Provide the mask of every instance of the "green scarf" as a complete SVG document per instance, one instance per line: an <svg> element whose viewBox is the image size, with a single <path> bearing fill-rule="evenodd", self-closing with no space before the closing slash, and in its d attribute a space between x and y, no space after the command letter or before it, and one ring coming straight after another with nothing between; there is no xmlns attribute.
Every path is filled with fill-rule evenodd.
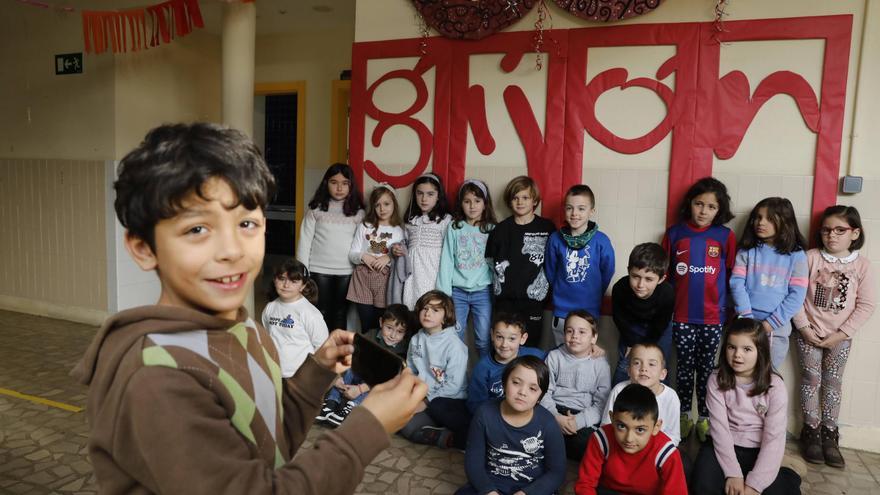
<svg viewBox="0 0 880 495"><path fill-rule="evenodd" d="M598 231L598 226L594 221L589 221L587 229L582 234L574 236L570 234L571 228L567 226L560 229L560 234L570 249L583 249L590 241Z"/></svg>

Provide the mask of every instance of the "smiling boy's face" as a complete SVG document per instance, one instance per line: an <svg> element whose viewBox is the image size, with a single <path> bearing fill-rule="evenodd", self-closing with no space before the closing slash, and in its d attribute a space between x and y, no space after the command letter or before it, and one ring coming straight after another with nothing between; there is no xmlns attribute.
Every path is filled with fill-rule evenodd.
<svg viewBox="0 0 880 495"><path fill-rule="evenodd" d="M516 325L509 325L504 322L497 322L492 331L492 343L495 353L495 360L502 365L508 363L518 356L520 346L524 344L527 338L527 334L523 332L522 328Z"/></svg>
<svg viewBox="0 0 880 495"><path fill-rule="evenodd" d="M623 450L629 454L640 452L661 429L662 420L656 420L648 415L640 419L635 419L629 411L617 413L609 412L614 433L615 439Z"/></svg>
<svg viewBox="0 0 880 495"><path fill-rule="evenodd" d="M157 304L189 308L228 319L234 319L261 269L264 254L265 232L265 218L261 209L249 210L240 204L230 210L230 206L238 202L234 192L224 180L212 177L201 188L205 200L193 191L181 203L181 208L175 216L159 221L155 227L154 250L143 239L127 234L125 240L127 248L142 270L157 270L161 285L161 294Z"/></svg>
<svg viewBox="0 0 880 495"><path fill-rule="evenodd" d="M637 344L631 351L628 373L631 381L649 388L656 394L662 391L661 381L666 378L667 372L664 365L663 353L658 349L654 347L644 347Z"/></svg>

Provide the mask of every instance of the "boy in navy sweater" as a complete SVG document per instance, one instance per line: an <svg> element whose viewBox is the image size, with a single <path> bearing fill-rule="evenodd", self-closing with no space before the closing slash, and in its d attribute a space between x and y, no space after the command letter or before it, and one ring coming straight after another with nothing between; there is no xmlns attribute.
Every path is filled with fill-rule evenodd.
<svg viewBox="0 0 880 495"><path fill-rule="evenodd" d="M599 316L603 296L609 285L614 272L615 264L614 251L609 238L598 230L598 224L589 220L594 212L595 199L592 191L587 185L573 185L567 192L565 198L565 216L567 225L552 234L548 242L544 262L546 277L552 289L554 316L552 323L555 345L561 345L564 340L564 319L572 310L584 309L592 315Z"/></svg>
<svg viewBox="0 0 880 495"><path fill-rule="evenodd" d="M612 289L612 310L613 318L619 334L618 348L619 358L612 382L613 386L627 379L630 352L634 345L642 343L656 343L662 351L665 361L670 359L672 339L671 321L675 303L674 289L666 280L666 272L669 261L666 251L658 243L643 243L634 247L630 255L628 265L628 275L617 282Z"/></svg>

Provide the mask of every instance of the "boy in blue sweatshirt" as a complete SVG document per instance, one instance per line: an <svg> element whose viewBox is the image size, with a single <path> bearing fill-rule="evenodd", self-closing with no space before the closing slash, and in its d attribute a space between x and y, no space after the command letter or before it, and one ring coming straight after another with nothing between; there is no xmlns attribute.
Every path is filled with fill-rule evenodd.
<svg viewBox="0 0 880 495"><path fill-rule="evenodd" d="M599 316L603 296L609 285L615 269L614 251L609 238L598 230L598 224L589 220L595 210L595 197L590 187L581 184L570 187L565 196L565 216L567 225L550 235L545 255L544 266L546 277L552 289L554 312L552 323L555 345L561 345L564 340L564 321L567 314L576 309L584 309L592 315Z"/></svg>
<svg viewBox="0 0 880 495"><path fill-rule="evenodd" d="M427 291L416 301L415 310L422 329L411 339L407 354L407 364L412 373L428 385L428 392L424 403L417 407L415 415L399 433L415 443L436 444L437 428L442 428L435 423L426 409L431 402L438 398L464 399L466 395L466 380L468 349L458 336L455 326L456 322L453 302L449 296L438 290Z"/></svg>
<svg viewBox="0 0 880 495"><path fill-rule="evenodd" d="M426 431L426 436L432 436L434 444L443 447L451 446L464 450L472 417L478 407L488 400L501 398L504 394L502 376L505 366L519 356L529 355L544 359L545 353L539 349L523 346L528 338L525 321L514 314L501 312L496 315L492 326L491 339L493 352L479 360L472 371L467 390L467 399L454 399L438 397L429 404L428 412L431 417L442 428L436 428L433 433Z"/></svg>

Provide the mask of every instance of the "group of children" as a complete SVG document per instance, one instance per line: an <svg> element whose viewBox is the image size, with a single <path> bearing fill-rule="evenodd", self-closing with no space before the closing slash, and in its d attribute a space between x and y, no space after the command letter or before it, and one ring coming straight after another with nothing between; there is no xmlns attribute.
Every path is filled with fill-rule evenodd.
<svg viewBox="0 0 880 495"><path fill-rule="evenodd" d="M596 199L590 186L572 185L564 199L565 224L561 229L536 213L542 198L532 178L521 176L510 181L503 194L512 216L497 223L487 185L471 178L462 183L452 215L447 214L443 184L433 173L417 178L402 226L398 216L394 189L382 183L372 191L364 218L356 225L348 257L354 267L347 300L355 303L363 330L376 324L384 306L398 300L415 311L418 328L404 353L410 368L429 385L428 399L401 433L416 442L464 448L475 438L467 432L482 402L503 397L501 375L513 346L540 358L544 307L551 303L554 347L545 357L550 384L540 403L556 418L567 457L580 461L599 425L610 421L615 397L633 374L631 366L657 367L658 380L650 384L663 412L662 427L674 445L693 432L718 455L698 455L698 462L720 459L725 469L731 469L732 447L754 448L754 439L735 437L741 443L718 442L716 429L728 424L724 408L712 412L712 394L725 389L712 374L724 369L726 345L721 342L725 323L757 322L768 341L769 367L773 377L786 355L794 318L798 350L805 366L802 402L805 420L802 435L805 459L842 467L836 425L842 371L852 334L873 311L873 291L867 259L857 257L865 235L856 209L837 205L824 212L816 248L808 252L789 200L769 197L754 206L739 244L733 231L724 225L734 218L725 185L713 177L700 179L688 191L680 207L680 222L670 227L660 243L643 243L632 249L626 275L611 289L611 314L618 332L617 364L612 373L597 343L597 318L615 270L612 243L593 220ZM336 235L318 233L339 228L344 222L318 222L306 227L297 251L346 256ZM357 195L351 171L338 164L328 170L314 197L326 196L334 181L347 183L349 196L336 199L344 203ZM335 424L352 409L334 394L326 400L320 420ZM477 356L469 382L465 331L470 322ZM662 383L674 348L676 358L675 391ZM642 343L659 353L648 362L632 353ZM325 301L326 314L344 312L345 300ZM775 464L782 459L763 455L760 469ZM773 401L785 400L785 395L773 394ZM723 364L716 364L720 345ZM762 397L769 387L756 387Z"/></svg>
<svg viewBox="0 0 880 495"><path fill-rule="evenodd" d="M687 493L799 493L797 474L780 466L785 443L787 395L776 369L786 355L793 319L803 370L801 401L805 423L801 437L806 460L844 466L837 444L841 378L853 335L874 311L873 283L868 261L858 253L865 236L857 210L835 205L823 213L816 248L808 251L788 199L767 198L754 207L739 245L725 223L733 219L726 187L713 177L697 180L681 203L680 222L668 228L661 244L641 243L630 253L627 275L612 288L612 316L620 334L614 375L597 341L602 299L613 277L615 250L593 220L595 197L588 185L571 186L564 198L565 224L561 229L535 213L542 199L532 178L513 178L503 193L512 216L496 224L488 187L479 180L464 181L450 216L441 179L430 173L417 178L403 220L399 217L394 188L382 183L372 190L365 213L351 169L340 163L329 167L304 216L296 258L275 269L272 298L259 328L240 308L262 263L264 210L274 183L256 148L241 133L205 124L158 127L120 163L116 208L130 253L144 270L157 270L163 289L157 305L119 313L102 328L76 372L90 389L89 409L93 430L90 452L100 483L124 491L139 486L156 493L202 471L214 480L203 488L216 491L259 481L276 486L308 486L327 494L352 491L364 467L388 443L382 432L399 432L412 441L464 449L468 484L460 493L554 493L564 481L566 457L581 462L576 493ZM372 390L348 369L354 336L343 329L349 302L354 303L364 333L407 360L407 369L397 378ZM293 458L313 418L337 428L319 439L314 450ZM545 304L552 303L554 348L546 354L539 349ZM675 446L693 431L703 443L693 465ZM663 382L674 343L677 361L675 391ZM469 368L466 330L470 321L479 361ZM351 475L339 476L336 459L349 459ZM696 391L698 417L690 416Z"/></svg>

